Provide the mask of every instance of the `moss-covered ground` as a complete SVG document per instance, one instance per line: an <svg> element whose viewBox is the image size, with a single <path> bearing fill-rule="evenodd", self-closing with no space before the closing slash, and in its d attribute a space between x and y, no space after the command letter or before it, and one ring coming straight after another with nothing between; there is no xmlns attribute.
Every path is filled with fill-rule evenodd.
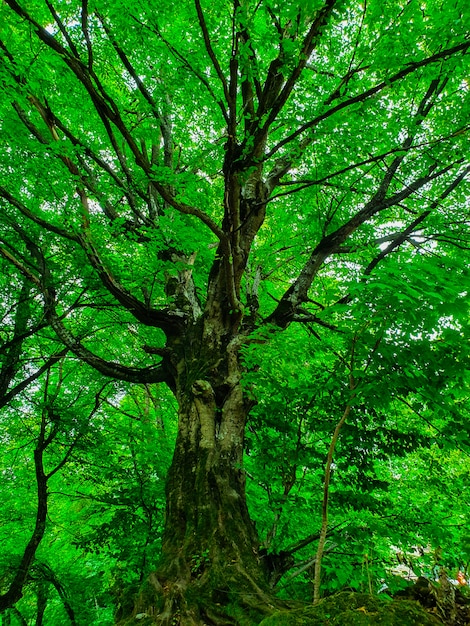
<svg viewBox="0 0 470 626"><path fill-rule="evenodd" d="M370 625L393 626L442 626L442 622L435 616L428 612L416 602L409 600L393 600L363 593L343 592L325 599L316 605L310 605L296 610L278 612L263 620L259 626L366 626Z"/></svg>

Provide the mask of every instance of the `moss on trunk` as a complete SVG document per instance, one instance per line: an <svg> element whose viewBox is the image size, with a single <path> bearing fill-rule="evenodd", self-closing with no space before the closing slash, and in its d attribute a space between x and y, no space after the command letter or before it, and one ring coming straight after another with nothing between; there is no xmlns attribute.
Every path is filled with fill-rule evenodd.
<svg viewBox="0 0 470 626"><path fill-rule="evenodd" d="M259 551L259 539L248 512L245 493L245 474L242 466L243 450L243 435L247 412L239 380L225 382L224 394L206 379L197 379L178 394L180 401L179 428L172 464L167 479L167 501L165 526L160 564L141 590L130 614L124 609L117 615L119 624L156 624L192 626L202 624L237 624L250 626L284 605L275 599L268 583L269 577L268 565Z"/></svg>

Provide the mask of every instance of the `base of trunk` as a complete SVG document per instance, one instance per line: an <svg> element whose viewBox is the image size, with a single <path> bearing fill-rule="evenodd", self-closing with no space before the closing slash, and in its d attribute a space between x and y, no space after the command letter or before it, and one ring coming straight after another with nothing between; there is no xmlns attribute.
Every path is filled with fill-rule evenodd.
<svg viewBox="0 0 470 626"><path fill-rule="evenodd" d="M189 565L182 561L178 563L173 562L170 568L166 565L151 575L136 599L132 612L124 617L124 606L116 614L116 625L121 626L148 626L157 624L163 626L254 626L275 611L294 607L295 603L279 600L268 590L261 588L244 569L235 563L227 563L223 570L216 568L207 568L207 564L194 558ZM175 569L180 570L180 577L174 577ZM168 576L167 569L171 569L172 577Z"/></svg>
<svg viewBox="0 0 470 626"><path fill-rule="evenodd" d="M259 552L260 542L247 508L243 465L243 434L248 410L240 383L240 373L235 367L237 376L227 375L226 385L216 392L216 385L204 379L195 379L190 388L182 386L177 395L180 400L178 431L173 460L167 476L166 493L166 512L160 563L131 607L122 605L116 617L119 626L158 624L164 626L252 626L286 604L275 598L269 583L270 570L267 561ZM234 370L230 361L227 371Z"/></svg>

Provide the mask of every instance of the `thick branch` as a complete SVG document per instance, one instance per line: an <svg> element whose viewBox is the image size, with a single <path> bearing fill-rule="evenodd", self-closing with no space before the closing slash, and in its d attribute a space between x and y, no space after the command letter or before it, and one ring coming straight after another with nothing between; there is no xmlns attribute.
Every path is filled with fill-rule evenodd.
<svg viewBox="0 0 470 626"><path fill-rule="evenodd" d="M111 378L130 382L141 383L147 383L168 382L168 374L162 365L140 368L124 366L118 363L105 360L93 353L84 346L79 339L73 336L64 325L62 321L55 311L55 304L53 291L49 288L45 286L44 291L46 316L51 326L63 344L81 360L91 366L102 374Z"/></svg>
<svg viewBox="0 0 470 626"><path fill-rule="evenodd" d="M397 205L433 180L447 173L457 163L453 163L441 169L419 178L387 198L384 198L384 193L390 183L388 170L381 185L370 201L347 222L342 226L332 233L324 237L315 248L295 281L284 294L275 310L265 321L269 323L273 323L284 327L292 320L298 306L308 299L308 291L315 277L325 261L330 255L336 252L339 248L357 228L378 213ZM470 170L470 165L458 176L459 181L463 180ZM452 184L452 190L457 185Z"/></svg>
<svg viewBox="0 0 470 626"><path fill-rule="evenodd" d="M146 325L160 328L170 334L182 321L182 316L174 312L154 309L139 300L124 288L112 275L103 264L99 254L87 234L78 235L72 234L61 228L53 225L35 215L25 206L2 187L0 187L0 197L4 198L24 215L45 229L72 241L79 243L87 255L90 263L97 273L106 289L139 321ZM1 247L0 253L12 263L31 281L40 287L40 281L31 271L22 264L9 252ZM27 245L33 245L28 238Z"/></svg>
<svg viewBox="0 0 470 626"><path fill-rule="evenodd" d="M120 380L139 383L168 382L168 373L162 365L143 368L128 367L100 358L85 347L78 338L74 337L65 327L61 318L56 311L55 292L52 286L52 281L41 250L33 242L29 241L29 245L38 262L39 267L38 272L40 277L36 276L10 253L1 247L0 253L9 261L43 293L45 305L45 315L46 319L64 345L79 358L106 376ZM165 319L165 329L168 331L174 327L175 320L180 321L177 313L162 313ZM157 323L150 324L162 328L161 320ZM131 300L129 306L134 306L134 300L131 295ZM119 295L125 299L126 293Z"/></svg>
<svg viewBox="0 0 470 626"><path fill-rule="evenodd" d="M14 378L17 371L23 345L23 339L27 330L28 324L30 320L30 301L29 297L31 289L31 283L24 277L19 299L16 310L14 321L13 336L10 342L10 347L4 351L4 355L1 360L0 377L0 408L2 400L6 393L11 382Z"/></svg>
<svg viewBox="0 0 470 626"><path fill-rule="evenodd" d="M70 621L71 626L76 626L77 623L75 617L75 613L71 604L68 598L66 590L50 566L44 563L37 563L34 567L34 573L38 573L41 579L51 583L56 590L64 606L66 612Z"/></svg>
<svg viewBox="0 0 470 626"><path fill-rule="evenodd" d="M420 61L408 63L407 66L384 81L360 94L347 99L302 125L295 131L286 137L273 147L265 156L265 161L270 158L284 146L294 140L306 131L316 126L321 122L338 112L356 103L364 101L423 67L446 59L460 52L465 53L470 47L470 42L464 42L450 48L443 50ZM304 149L311 141L307 139L303 144Z"/></svg>
<svg viewBox="0 0 470 626"><path fill-rule="evenodd" d="M121 365L121 364L103 359L84 347L82 343L67 330L62 322L54 311L48 313L48 318L52 327L61 341L66 345L69 350L75 354L78 358L106 376L114 379L137 383L155 383L168 381L168 374L161 365L143 368L139 368Z"/></svg>
<svg viewBox="0 0 470 626"><path fill-rule="evenodd" d="M88 26L88 20L89 16L88 7L88 0L82 0L81 19L81 26L82 30L86 43L87 50L88 56L88 67L90 71L92 71L93 63L93 50L90 37Z"/></svg>
<svg viewBox="0 0 470 626"><path fill-rule="evenodd" d="M44 471L43 462L44 443L41 430L41 436L38 441L34 453L34 461L37 489L37 509L35 527L29 541L24 550L21 560L14 577L6 593L0 596L0 613L6 609L12 607L22 596L23 587L27 579L30 567L32 563L39 545L45 533L47 514L47 478Z"/></svg>
<svg viewBox="0 0 470 626"><path fill-rule="evenodd" d="M48 446L52 443L59 431L56 423L47 435L48 421L50 414L50 407L48 407L48 378L44 386L44 405L41 416L40 429L33 455L37 488L37 507L35 527L31 537L25 548L14 577L6 593L0 596L0 613L6 609L11 607L21 598L24 585L31 576L31 567L40 543L45 533L48 510L48 480L65 465L77 442L80 434L75 439L60 462L50 471L46 473L44 465L44 454ZM90 419L99 407L99 394L98 394L93 408L88 419ZM50 362L48 369L52 366Z"/></svg>
<svg viewBox="0 0 470 626"><path fill-rule="evenodd" d="M272 103L266 120L263 125L255 135L255 147L263 137L267 135L268 130L277 117L287 101L293 90L297 81L305 67L317 43L322 30L336 3L336 0L325 0L325 4L318 12L310 27L308 32L304 39L297 64L284 84L279 94ZM266 80L263 92L264 93L273 88ZM265 110L260 107L258 114L258 118L265 114ZM281 54L277 59L280 70L282 63ZM266 105L267 101L265 97L262 104Z"/></svg>
<svg viewBox="0 0 470 626"><path fill-rule="evenodd" d="M170 333L174 332L176 328L184 322L183 315L173 311L155 309L140 300L134 296L119 283L105 266L98 252L88 236L82 235L80 238L80 242L85 252L92 267L94 268L106 289L115 297L117 301L139 321L145 325L160 328L166 333Z"/></svg>
<svg viewBox="0 0 470 626"><path fill-rule="evenodd" d="M430 209L424 212L417 218L405 229L393 238L389 245L380 252L369 264L364 272L364 275L370 275L377 265L388 255L404 243L417 228L431 213L439 204L444 199L462 182L470 171L470 165L462 170L460 174L452 181L440 195L439 198L432 203Z"/></svg>

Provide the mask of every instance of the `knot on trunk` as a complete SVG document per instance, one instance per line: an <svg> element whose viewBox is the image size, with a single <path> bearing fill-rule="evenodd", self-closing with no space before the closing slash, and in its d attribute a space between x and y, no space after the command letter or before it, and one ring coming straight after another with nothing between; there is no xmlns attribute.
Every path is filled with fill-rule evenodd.
<svg viewBox="0 0 470 626"><path fill-rule="evenodd" d="M207 400L208 401L214 398L214 391L211 385L208 381L204 380L197 380L192 384L191 390L194 396L199 398L203 400Z"/></svg>

